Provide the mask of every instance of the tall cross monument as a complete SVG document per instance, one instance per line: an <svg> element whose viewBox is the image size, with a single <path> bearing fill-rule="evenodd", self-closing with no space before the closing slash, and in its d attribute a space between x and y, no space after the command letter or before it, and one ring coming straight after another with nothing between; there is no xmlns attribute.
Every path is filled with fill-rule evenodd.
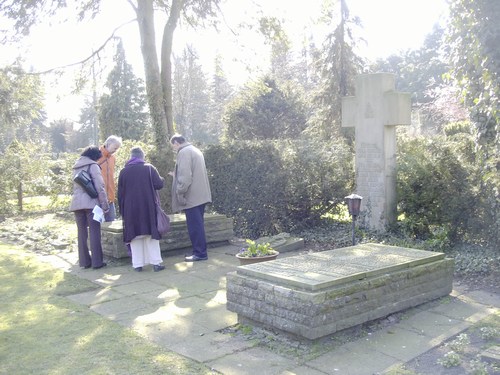
<svg viewBox="0 0 500 375"><path fill-rule="evenodd" d="M396 222L396 125L409 125L411 121L411 98L410 93L395 92L395 75L387 73L358 75L356 82L356 96L342 98L342 127L355 127L355 158L356 180L356 194L363 197L360 218L370 229L385 230L388 225Z"/></svg>

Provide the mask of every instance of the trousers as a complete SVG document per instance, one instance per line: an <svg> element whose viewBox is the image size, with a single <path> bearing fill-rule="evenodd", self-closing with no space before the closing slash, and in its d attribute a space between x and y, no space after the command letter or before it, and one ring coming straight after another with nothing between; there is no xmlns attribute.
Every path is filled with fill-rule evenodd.
<svg viewBox="0 0 500 375"><path fill-rule="evenodd" d="M141 235L136 237L132 240L130 244L131 247L132 263L133 268L142 267L147 264L158 265L162 263L161 251L160 249L159 240L152 239L150 235Z"/></svg>
<svg viewBox="0 0 500 375"><path fill-rule="evenodd" d="M77 224L79 265L82 267L101 267L103 263L103 255L101 241L101 226L99 222L94 220L92 210L88 209L80 210L74 211L76 224ZM90 237L90 254L88 243L89 235Z"/></svg>
<svg viewBox="0 0 500 375"><path fill-rule="evenodd" d="M205 231L204 224L204 216L205 204L197 206L184 210L186 218L186 222L189 236L192 244L193 251L193 255L204 258L207 257L207 247Z"/></svg>

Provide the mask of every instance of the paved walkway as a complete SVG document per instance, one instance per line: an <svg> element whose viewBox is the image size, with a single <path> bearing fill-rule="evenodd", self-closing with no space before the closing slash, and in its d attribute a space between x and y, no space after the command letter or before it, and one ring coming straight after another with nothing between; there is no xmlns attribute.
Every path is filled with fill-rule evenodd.
<svg viewBox="0 0 500 375"><path fill-rule="evenodd" d="M47 262L103 287L94 291L68 296L73 301L85 305L97 313L124 326L129 327L150 340L170 350L205 364L214 370L226 375L263 374L305 374L310 375L331 374L368 375L384 373L392 367L410 360L422 354L492 313L500 306L500 296L479 291L467 292L455 288L452 294L453 298L415 308L409 318L377 331L372 334L335 348L310 360L301 361L298 357L279 355L255 345L255 341L245 339L241 336L217 332L237 323L237 315L226 310L225 282L227 273L235 270L239 263L234 256L238 249L234 246L223 246L209 249L209 261L186 263L181 255L164 257L165 271L155 273L147 266L142 273L135 272L130 265L109 266L98 270L82 270L78 266L75 252L43 257ZM298 253L284 253L279 256L292 256Z"/></svg>

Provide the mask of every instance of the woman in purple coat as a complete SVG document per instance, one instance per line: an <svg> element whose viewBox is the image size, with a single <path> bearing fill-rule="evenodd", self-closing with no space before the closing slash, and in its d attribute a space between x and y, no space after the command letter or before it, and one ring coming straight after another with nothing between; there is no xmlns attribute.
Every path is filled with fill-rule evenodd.
<svg viewBox="0 0 500 375"><path fill-rule="evenodd" d="M133 147L131 151L131 158L127 161L125 166L120 172L118 180L118 203L123 222L123 237L126 244L130 243L132 255L132 264L135 270L140 272L146 264L152 264L155 272L163 270L162 260L159 242L161 236L157 229L156 217L155 190L161 190L164 185L164 180L158 173L157 169L144 161L144 151L139 147Z"/></svg>

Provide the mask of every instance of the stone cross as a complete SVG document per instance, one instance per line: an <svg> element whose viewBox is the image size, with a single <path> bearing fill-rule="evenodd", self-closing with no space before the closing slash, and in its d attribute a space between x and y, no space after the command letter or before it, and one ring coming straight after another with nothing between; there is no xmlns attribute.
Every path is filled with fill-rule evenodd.
<svg viewBox="0 0 500 375"><path fill-rule="evenodd" d="M388 225L396 222L396 125L409 125L411 121L411 100L410 93L395 92L395 75L387 73L358 75L356 82L356 97L342 97L342 127L355 127L355 158L356 180L356 194L363 196L360 218L365 226L378 230L385 230Z"/></svg>

